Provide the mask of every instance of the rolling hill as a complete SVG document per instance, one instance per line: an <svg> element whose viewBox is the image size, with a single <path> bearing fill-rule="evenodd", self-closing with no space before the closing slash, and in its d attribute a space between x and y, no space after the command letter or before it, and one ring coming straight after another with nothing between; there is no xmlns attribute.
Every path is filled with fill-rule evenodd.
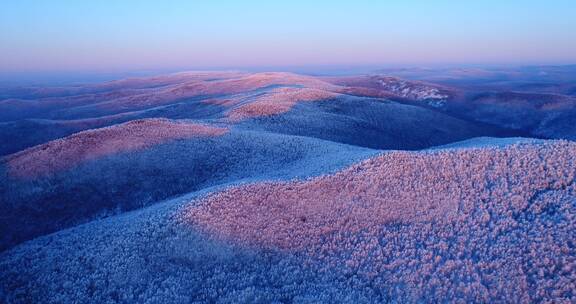
<svg viewBox="0 0 576 304"><path fill-rule="evenodd" d="M575 302L576 246L572 233L576 227L576 111L576 101L568 91L570 76L563 69L547 67L550 79L533 70L445 70L441 73L428 70L394 70L385 75L314 76L280 72L190 72L65 87L18 87L0 91L0 303L134 303L272 303L491 302Z"/></svg>
<svg viewBox="0 0 576 304"><path fill-rule="evenodd" d="M239 185L214 187L132 212L95 221L30 241L0 254L0 296L9 301L42 301L47 303L85 301L251 302L415 302L431 299L446 301L456 298L468 301L539 301L547 299L566 300L573 298L574 248L571 236L575 226L575 147L573 143L552 141L487 144L484 138L480 147L474 147L474 141L432 151L410 152L395 151L378 154L328 175L291 181L265 181ZM309 159L300 164L310 168L320 164Z"/></svg>

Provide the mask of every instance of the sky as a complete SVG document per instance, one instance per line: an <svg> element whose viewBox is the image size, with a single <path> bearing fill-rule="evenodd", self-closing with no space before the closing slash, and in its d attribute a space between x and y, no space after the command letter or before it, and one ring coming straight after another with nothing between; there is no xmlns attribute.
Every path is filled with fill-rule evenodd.
<svg viewBox="0 0 576 304"><path fill-rule="evenodd" d="M470 1L456 0L350 1L296 0L286 1L164 0L160 1L138 0L0 0L0 72L38 72L170 70L286 66L375 65L508 64L576 64L576 0L486 0Z"/></svg>

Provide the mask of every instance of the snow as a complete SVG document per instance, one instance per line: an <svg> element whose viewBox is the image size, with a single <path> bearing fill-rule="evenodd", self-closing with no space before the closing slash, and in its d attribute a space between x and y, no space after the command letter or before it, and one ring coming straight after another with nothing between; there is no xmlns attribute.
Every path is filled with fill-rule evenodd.
<svg viewBox="0 0 576 304"><path fill-rule="evenodd" d="M457 300L472 302L507 302L574 301L575 247L571 240L576 224L576 158L574 143L545 141L475 149L439 150L435 152L386 152L330 175L303 180L212 187L142 209L68 229L30 241L0 254L0 297L6 302L180 303L201 302L235 303L239 302L260 303L286 302L309 303L442 302Z"/></svg>
<svg viewBox="0 0 576 304"><path fill-rule="evenodd" d="M46 89L20 89L6 95L12 99L0 101L0 154L17 153L0 158L0 303L289 303L576 302L576 248L573 237L576 224L576 142L515 137L495 138L528 134L570 139L572 112L531 96L511 112L494 104L465 111L446 104L455 92L445 86L381 76L317 77L283 73L192 72L158 77L117 81L96 85ZM510 120L534 125L534 130L506 130L476 122L493 119L492 113L503 113L497 126L506 126ZM521 110L544 103L541 111L553 111L543 120ZM559 103L568 109L571 103Z"/></svg>
<svg viewBox="0 0 576 304"><path fill-rule="evenodd" d="M379 83L386 89L402 97L425 102L434 107L443 107L449 96L441 93L439 89L424 85L393 78L385 78L379 80Z"/></svg>

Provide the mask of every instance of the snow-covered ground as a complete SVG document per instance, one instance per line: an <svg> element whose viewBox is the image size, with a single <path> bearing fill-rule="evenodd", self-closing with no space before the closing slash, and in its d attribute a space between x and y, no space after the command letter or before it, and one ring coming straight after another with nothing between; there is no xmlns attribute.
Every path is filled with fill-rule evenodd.
<svg viewBox="0 0 576 304"><path fill-rule="evenodd" d="M400 79L388 77L380 79L379 82L384 89L405 98L425 102L429 105L435 107L442 107L450 96L443 93L437 88L418 83L405 81Z"/></svg>
<svg viewBox="0 0 576 304"><path fill-rule="evenodd" d="M576 247L573 239L576 222L576 144L571 141L572 97L509 93L470 94L472 103L461 102L467 95L442 85L383 76L317 77L285 73L194 72L65 88L23 88L2 94L11 99L0 100L0 155L0 201L0 303L291 303L576 302ZM560 140L528 138L539 135Z"/></svg>
<svg viewBox="0 0 576 304"><path fill-rule="evenodd" d="M537 302L547 300L570 302L574 300L575 252L572 235L576 225L575 145L567 142L541 142L499 147L421 152L387 152L331 175L306 180L210 188L145 208L89 223L32 240L0 254L0 297L7 303L41 302L46 303L88 302L93 303L177 303L206 302L231 303L351 303L451 301L455 299L473 302Z"/></svg>

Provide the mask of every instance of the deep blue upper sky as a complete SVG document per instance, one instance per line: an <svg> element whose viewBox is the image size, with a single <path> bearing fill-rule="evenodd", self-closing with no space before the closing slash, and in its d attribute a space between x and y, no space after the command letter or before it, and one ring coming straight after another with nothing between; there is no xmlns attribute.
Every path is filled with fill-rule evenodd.
<svg viewBox="0 0 576 304"><path fill-rule="evenodd" d="M408 65L453 64L559 64L576 63L576 1L491 0L473 1L451 0L357 1L265 1L121 0L82 1L76 0L0 0L0 70L7 72L74 71L121 71L151 69L219 68L273 66L403 64Z"/></svg>

